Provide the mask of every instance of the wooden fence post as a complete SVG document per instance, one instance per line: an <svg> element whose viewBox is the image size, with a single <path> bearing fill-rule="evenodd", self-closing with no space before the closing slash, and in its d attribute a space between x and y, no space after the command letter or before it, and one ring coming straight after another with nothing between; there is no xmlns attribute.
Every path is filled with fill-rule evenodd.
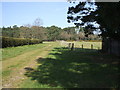
<svg viewBox="0 0 120 90"><path fill-rule="evenodd" d="M93 44L91 44L91 49L93 49Z"/></svg>
<svg viewBox="0 0 120 90"><path fill-rule="evenodd" d="M83 43L82 45L82 50L83 48Z"/></svg>
<svg viewBox="0 0 120 90"><path fill-rule="evenodd" d="M72 50L74 49L74 43L72 43L71 51Z"/></svg>
<svg viewBox="0 0 120 90"><path fill-rule="evenodd" d="M69 43L68 46L69 50L71 46L71 43Z"/></svg>

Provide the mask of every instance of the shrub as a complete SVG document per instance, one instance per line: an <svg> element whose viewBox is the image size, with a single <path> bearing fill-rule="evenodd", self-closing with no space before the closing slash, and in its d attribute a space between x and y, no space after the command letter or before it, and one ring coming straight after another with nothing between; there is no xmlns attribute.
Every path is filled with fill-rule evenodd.
<svg viewBox="0 0 120 90"><path fill-rule="evenodd" d="M14 47L19 46L28 45L35 44L42 43L42 41L38 39L30 39L22 38L18 38L6 37L0 37L1 38L2 38L2 48L10 47Z"/></svg>

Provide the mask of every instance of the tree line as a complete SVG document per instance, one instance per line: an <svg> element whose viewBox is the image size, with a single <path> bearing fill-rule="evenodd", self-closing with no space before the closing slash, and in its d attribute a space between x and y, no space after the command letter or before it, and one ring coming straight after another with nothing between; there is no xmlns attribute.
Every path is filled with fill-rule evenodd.
<svg viewBox="0 0 120 90"><path fill-rule="evenodd" d="M49 41L62 40L71 41L76 40L80 41L78 40L101 40L101 37L96 34L92 34L92 35L85 36L85 28L82 28L82 27L78 29L78 27L76 30L76 27L67 27L62 29L62 28L55 26L46 27L38 26L32 26L30 27L26 26L22 26L18 27L17 25L12 26L14 27L9 26L11 27L4 27L0 28L2 29L2 36L5 37L21 38L32 39L38 39L42 41L43 40Z"/></svg>

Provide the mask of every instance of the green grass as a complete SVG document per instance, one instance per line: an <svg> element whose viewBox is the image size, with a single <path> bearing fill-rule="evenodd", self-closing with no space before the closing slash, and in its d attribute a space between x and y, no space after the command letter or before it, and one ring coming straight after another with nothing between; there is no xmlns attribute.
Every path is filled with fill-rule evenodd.
<svg viewBox="0 0 120 90"><path fill-rule="evenodd" d="M6 70L2 72L2 76L5 76L3 77L10 75L11 71L10 70Z"/></svg>
<svg viewBox="0 0 120 90"><path fill-rule="evenodd" d="M24 83L22 83L20 86L22 85L22 86L25 86L23 88L51 88L51 86L49 86L49 84L40 84L37 81L31 81L31 78L29 78L26 80L24 81ZM60 86L54 87L53 88L62 88ZM22 88L22 87L21 88Z"/></svg>
<svg viewBox="0 0 120 90"><path fill-rule="evenodd" d="M48 44L37 44L33 45L28 45L15 47L11 47L2 49L2 60L7 60L5 59L11 58L24 53L30 51L37 49L43 48L43 47L47 45Z"/></svg>
<svg viewBox="0 0 120 90"><path fill-rule="evenodd" d="M35 67L29 67L34 69L32 70L27 70L24 74L26 78L20 83L16 81L10 83L18 83L17 87L22 88L72 88L100 88L104 87L115 88L119 86L118 80L119 80L118 76L120 75L119 71L118 66L119 59L115 56L107 54L103 54L97 51L98 47L101 48L101 42L72 42L75 43L75 49L72 51L65 47L66 45L67 44L60 46L58 43L54 42L49 42L51 43L45 42L47 43L32 45L21 46L19 47L5 48L1 51L3 51L3 59L4 69L2 73L4 79L8 79L3 83L7 83L7 82L10 78L19 75L19 73L15 72L20 70L18 69L22 69L29 64L35 63L36 60L38 62L37 63ZM84 45L84 49L80 49L82 44ZM90 49L91 47L91 43L94 46L92 50ZM41 56L41 58L35 59L39 56ZM20 55L24 56L22 57L18 56ZM52 48L52 47L57 47L53 49ZM46 54L49 52L49 55ZM19 57L17 58L14 57Z"/></svg>
<svg viewBox="0 0 120 90"><path fill-rule="evenodd" d="M37 44L33 45L28 45L16 47L11 47L2 49L3 53L2 51L2 59L3 63L1 64L3 64L3 68L6 67L8 68L2 70L3 72L2 71L3 78L10 75L14 68L21 67L22 66L25 61L26 63L26 60L19 60L21 61L15 60L11 61L7 61L5 60L10 60L10 58L13 58L22 54L35 50L40 49L48 45L49 44ZM35 56L34 54L33 56Z"/></svg>
<svg viewBox="0 0 120 90"><path fill-rule="evenodd" d="M83 42L75 42L75 46L81 48L82 48L82 44L83 46L83 48L91 49L91 45L93 45L93 49L99 49L97 48L101 49L102 48L101 45L102 47L102 42L85 42L81 41Z"/></svg>
<svg viewBox="0 0 120 90"><path fill-rule="evenodd" d="M85 49L78 48L73 51L70 51L70 50L66 48L59 47L53 49L46 58L41 58L37 60L38 66L36 69L28 71L26 71L25 75L29 78L19 86L22 88L63 88L115 88L119 86L118 79L119 74L118 69L118 64L113 63L115 62L119 62L119 60L117 57L106 54L99 53L97 50Z"/></svg>
<svg viewBox="0 0 120 90"><path fill-rule="evenodd" d="M42 44L29 45L16 47L8 48L4 48L3 50L3 54L2 54L4 58L2 61L2 73L3 85L9 85L9 82L13 83L11 85L11 87L14 87L14 84L17 85L17 82L18 82L18 85L19 83L20 82L15 80L17 80L17 78L14 77L18 77L22 78L23 77L24 79L24 75L19 73L23 73L24 71L24 67L29 66L35 67L36 66L35 59L39 57L44 57L49 51L50 50L58 43L50 42L52 43L47 42ZM18 80L20 79L18 78L18 79Z"/></svg>

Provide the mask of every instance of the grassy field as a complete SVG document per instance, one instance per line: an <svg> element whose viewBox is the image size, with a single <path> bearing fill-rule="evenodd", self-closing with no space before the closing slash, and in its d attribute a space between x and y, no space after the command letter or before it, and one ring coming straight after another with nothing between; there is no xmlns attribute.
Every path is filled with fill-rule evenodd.
<svg viewBox="0 0 120 90"><path fill-rule="evenodd" d="M75 43L75 48L72 52L71 50L67 48L67 43L65 42L59 43L61 42L52 42L50 43L46 42L46 43L34 45L26 46L11 48L7 48L3 49L3 77L3 86L5 87L9 87L30 88L102 88L106 87L115 88L119 86L118 79L119 81L118 74L119 76L118 68L118 64L119 60L116 56L112 56L107 54L103 54L97 51L98 47L101 48L101 42L72 42ZM80 48L83 43L84 49ZM89 49L91 48L91 44L93 44L93 49Z"/></svg>
<svg viewBox="0 0 120 90"><path fill-rule="evenodd" d="M49 51L50 50L54 48L52 47L55 47L57 43L51 42L53 43L47 43L32 45L19 46L19 47L4 48L2 51L2 58L3 56L2 63L2 75L3 83L3 87L16 87L18 86L18 82L24 81L24 80L26 77L24 75L25 70L24 69L26 66L35 67L37 63L36 62L35 60L40 57L44 57L47 56L47 55Z"/></svg>

